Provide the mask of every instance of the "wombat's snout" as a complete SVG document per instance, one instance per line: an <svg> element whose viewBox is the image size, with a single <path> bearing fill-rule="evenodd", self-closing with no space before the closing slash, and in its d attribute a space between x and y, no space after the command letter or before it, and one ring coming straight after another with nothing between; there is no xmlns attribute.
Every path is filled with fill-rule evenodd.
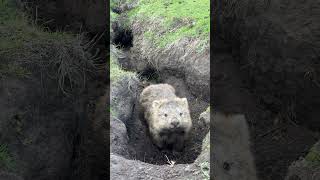
<svg viewBox="0 0 320 180"><path fill-rule="evenodd" d="M174 128L178 127L179 123L178 121L175 121L171 122L171 126L172 124Z"/></svg>

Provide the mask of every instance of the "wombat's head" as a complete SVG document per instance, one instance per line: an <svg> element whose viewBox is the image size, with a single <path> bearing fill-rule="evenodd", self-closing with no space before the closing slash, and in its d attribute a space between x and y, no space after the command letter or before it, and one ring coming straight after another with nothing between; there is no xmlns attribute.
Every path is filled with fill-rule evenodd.
<svg viewBox="0 0 320 180"><path fill-rule="evenodd" d="M153 101L152 106L153 112L153 128L155 128L160 132L167 131L176 132L181 131L181 133L187 133L190 131L192 124L187 99L185 98L176 98L172 99L168 99L158 100Z"/></svg>

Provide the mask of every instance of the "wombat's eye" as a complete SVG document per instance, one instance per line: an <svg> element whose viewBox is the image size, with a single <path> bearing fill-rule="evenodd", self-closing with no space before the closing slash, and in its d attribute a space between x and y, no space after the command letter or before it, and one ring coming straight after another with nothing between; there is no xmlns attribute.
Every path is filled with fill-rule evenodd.
<svg viewBox="0 0 320 180"><path fill-rule="evenodd" d="M167 117L167 114L164 114L165 117Z"/></svg>
<svg viewBox="0 0 320 180"><path fill-rule="evenodd" d="M184 113L180 113L180 116L184 115L182 114Z"/></svg>

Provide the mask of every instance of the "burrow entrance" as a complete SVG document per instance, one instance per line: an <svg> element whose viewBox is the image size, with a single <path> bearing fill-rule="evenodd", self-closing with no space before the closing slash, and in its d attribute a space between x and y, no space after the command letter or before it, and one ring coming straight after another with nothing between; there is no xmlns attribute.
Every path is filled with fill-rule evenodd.
<svg viewBox="0 0 320 180"><path fill-rule="evenodd" d="M129 150L129 159L140 160L140 161L152 164L161 165L167 164L173 161L177 164L192 164L200 154L202 149L202 142L205 136L209 131L209 127L207 127L203 124L199 122L199 117L201 113L205 111L209 104L206 102L200 100L190 93L182 77L168 76L165 77L152 68L148 68L138 73L140 78L141 87L134 95L136 98L133 104L132 115L129 119L129 121L125 123L129 140L127 149ZM159 150L153 143L149 134L148 127L144 119L140 104L138 102L140 93L141 93L144 87L150 84L156 84L159 83L167 83L172 85L176 90L177 97L186 97L188 100L190 111L193 123L193 127L190 133L190 139L186 142L184 150L181 152L175 152L169 149L165 150Z"/></svg>
<svg viewBox="0 0 320 180"><path fill-rule="evenodd" d="M138 75L139 79L138 86L139 86L138 90L132 93L134 101L132 103L132 111L131 116L127 122L124 122L129 140L127 147L123 147L128 150L128 159L138 160L144 162L152 164L161 165L167 164L173 161L177 164L192 164L200 154L202 149L202 142L204 138L209 131L210 128L199 122L199 115L208 108L209 102L202 101L197 96L192 95L184 80L184 76L175 72L160 72L146 63L146 68L141 71L137 71L129 64L135 62L135 60L130 58L136 57L135 54L131 54L130 48L133 47L133 39L134 37L131 30L127 26L123 27L122 23L123 19L112 23L112 30L114 31L114 35L112 42L125 57L119 57L118 61L122 67L125 67L125 70L135 71ZM139 103L139 96L143 89L145 87L151 84L157 84L159 83L167 83L171 85L175 88L177 97L186 97L188 100L190 112L193 123L193 127L191 131L189 140L185 144L185 149L181 152L175 152L171 150L159 150L157 146L154 145L149 134L148 127L144 119L140 104ZM116 97L117 99L121 99L121 97Z"/></svg>
<svg viewBox="0 0 320 180"><path fill-rule="evenodd" d="M112 40L113 44L121 48L129 48L133 46L133 42L132 44L133 38L132 32L131 30L119 25L118 23L114 23L112 26L114 32L115 32L114 36Z"/></svg>

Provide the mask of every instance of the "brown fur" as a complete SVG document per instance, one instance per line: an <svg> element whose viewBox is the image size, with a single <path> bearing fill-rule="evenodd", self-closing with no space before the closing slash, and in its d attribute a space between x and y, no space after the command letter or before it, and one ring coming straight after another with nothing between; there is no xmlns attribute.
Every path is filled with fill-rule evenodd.
<svg viewBox="0 0 320 180"><path fill-rule="evenodd" d="M154 142L159 148L163 148L167 145L172 145L174 149L179 151L183 149L184 143L187 138L192 126L192 123L188 103L186 98L178 98L175 94L175 89L171 85L167 84L159 84L155 85L151 85L145 88L142 92L140 96L140 104L142 105L144 112L144 116L148 124L150 133Z"/></svg>

